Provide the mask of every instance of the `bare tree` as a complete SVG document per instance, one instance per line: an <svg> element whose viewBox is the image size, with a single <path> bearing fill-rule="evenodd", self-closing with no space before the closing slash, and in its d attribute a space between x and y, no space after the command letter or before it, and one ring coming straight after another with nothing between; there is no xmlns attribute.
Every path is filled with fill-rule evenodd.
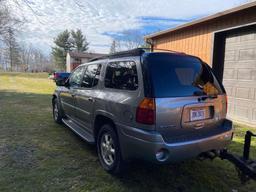
<svg viewBox="0 0 256 192"><path fill-rule="evenodd" d="M141 32L137 31L128 31L123 33L124 37L124 42L123 40L122 46L124 46L124 48L128 49L132 49L140 47L144 44L143 34Z"/></svg>
<svg viewBox="0 0 256 192"><path fill-rule="evenodd" d="M49 56L45 55L41 50L34 48L31 44L27 46L25 45L23 45L20 52L21 56L21 60L22 66L23 71L30 72L38 72L49 71L53 70L54 67Z"/></svg>
<svg viewBox="0 0 256 192"><path fill-rule="evenodd" d="M113 40L110 48L110 54L116 53L116 52L120 51L120 41L116 40Z"/></svg>
<svg viewBox="0 0 256 192"><path fill-rule="evenodd" d="M9 64L9 68L11 71L14 70L19 70L19 66L21 63L21 59L19 50L19 46L16 40L14 30L13 32L12 28L9 28L7 33L5 34L4 35L4 42L6 46L6 56Z"/></svg>
<svg viewBox="0 0 256 192"><path fill-rule="evenodd" d="M6 34L8 34L10 29L13 31L17 30L23 23L23 21L19 19L12 15L12 14L9 7L6 5L4 0L0 0L0 35L1 39L0 40L3 40L3 36Z"/></svg>

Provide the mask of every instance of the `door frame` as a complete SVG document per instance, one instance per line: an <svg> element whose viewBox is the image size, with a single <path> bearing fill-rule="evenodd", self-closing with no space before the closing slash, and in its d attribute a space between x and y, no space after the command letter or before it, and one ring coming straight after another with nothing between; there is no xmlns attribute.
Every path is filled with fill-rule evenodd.
<svg viewBox="0 0 256 192"><path fill-rule="evenodd" d="M228 35L239 30L245 31L254 27L256 27L256 22L252 22L254 23L250 23L233 27L228 28L220 30L213 32L212 37L212 42L211 61L211 65L215 74L217 77L221 82L223 81L224 67L225 45L226 47L225 40L227 36Z"/></svg>

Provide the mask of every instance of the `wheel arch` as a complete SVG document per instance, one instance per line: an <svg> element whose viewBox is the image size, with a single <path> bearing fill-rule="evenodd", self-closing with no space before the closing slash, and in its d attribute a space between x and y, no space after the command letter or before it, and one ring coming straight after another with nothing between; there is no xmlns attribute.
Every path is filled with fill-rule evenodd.
<svg viewBox="0 0 256 192"><path fill-rule="evenodd" d="M117 135L118 137L118 133L117 131L115 122L111 116L106 114L102 114L100 113L95 116L94 125L93 124L94 128L93 132L94 136L96 142L97 141L97 137L100 129L104 124L110 124L113 128Z"/></svg>

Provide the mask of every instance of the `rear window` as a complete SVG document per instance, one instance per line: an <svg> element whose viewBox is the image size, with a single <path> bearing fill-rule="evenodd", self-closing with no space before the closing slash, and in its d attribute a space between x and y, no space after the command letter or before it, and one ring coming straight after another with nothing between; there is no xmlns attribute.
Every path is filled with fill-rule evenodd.
<svg viewBox="0 0 256 192"><path fill-rule="evenodd" d="M217 80L211 71L211 69L204 64L198 59L194 57L181 55L177 55L164 53L155 53L153 54L148 54L144 59L144 64L148 70L150 79L152 86L154 97L178 97L191 96L210 95L214 96L223 93L223 91Z"/></svg>

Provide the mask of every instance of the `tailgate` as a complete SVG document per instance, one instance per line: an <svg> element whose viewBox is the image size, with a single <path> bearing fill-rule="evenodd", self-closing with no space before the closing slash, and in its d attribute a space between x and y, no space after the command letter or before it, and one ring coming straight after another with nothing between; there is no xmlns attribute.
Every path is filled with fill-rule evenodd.
<svg viewBox="0 0 256 192"><path fill-rule="evenodd" d="M225 105L226 100L224 95L220 95L215 98L207 99L201 101L199 97L193 97L171 98L160 98L156 99L156 104L157 108L156 115L156 128L162 135L166 142L170 143L175 142L181 142L204 138L207 137L218 134L225 131L221 126L226 116L226 112ZM199 116L200 117L196 117L198 112Z"/></svg>

